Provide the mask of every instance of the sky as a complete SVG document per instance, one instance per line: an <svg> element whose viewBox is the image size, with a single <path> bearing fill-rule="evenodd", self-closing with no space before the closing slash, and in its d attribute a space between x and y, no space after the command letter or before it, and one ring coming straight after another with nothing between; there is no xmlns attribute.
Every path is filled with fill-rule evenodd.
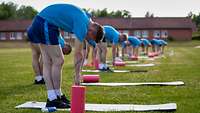
<svg viewBox="0 0 200 113"><path fill-rule="evenodd" d="M19 5L29 5L33 7L38 11L42 11L41 10L49 5L57 3L68 3L73 4L82 8L98 9L102 9L106 8L110 11L115 10L113 11L120 10L125 10L123 9L130 11L132 16L135 17L144 17L147 11L154 14L154 16L159 17L183 17L187 16L190 11L196 14L200 13L200 0L0 0L0 2L6 1L5 2L11 1Z"/></svg>

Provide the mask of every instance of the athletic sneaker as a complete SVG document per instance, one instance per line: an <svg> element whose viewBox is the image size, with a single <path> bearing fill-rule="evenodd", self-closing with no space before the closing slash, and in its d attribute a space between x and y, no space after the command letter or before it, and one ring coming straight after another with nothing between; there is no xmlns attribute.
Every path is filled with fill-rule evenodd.
<svg viewBox="0 0 200 113"><path fill-rule="evenodd" d="M59 99L54 99L56 100L49 101L49 99L47 99L46 107L55 107L59 109L59 108L63 108L61 109L65 108L63 109L70 108L70 105L69 105L65 103Z"/></svg>
<svg viewBox="0 0 200 113"><path fill-rule="evenodd" d="M108 66L107 68L99 69L101 71L109 72L113 72L113 70L111 70Z"/></svg>
<svg viewBox="0 0 200 113"><path fill-rule="evenodd" d="M38 85L41 84L45 84L45 82L43 78L41 78L43 79L39 81L35 80L34 84Z"/></svg>
<svg viewBox="0 0 200 113"><path fill-rule="evenodd" d="M63 102L70 105L70 102L64 94L60 97L56 97L59 99Z"/></svg>

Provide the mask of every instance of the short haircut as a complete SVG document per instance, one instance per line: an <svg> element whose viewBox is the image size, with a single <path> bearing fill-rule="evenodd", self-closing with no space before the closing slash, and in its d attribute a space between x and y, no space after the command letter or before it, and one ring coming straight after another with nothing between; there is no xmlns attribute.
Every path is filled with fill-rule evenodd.
<svg viewBox="0 0 200 113"><path fill-rule="evenodd" d="M63 50L63 53L65 55L69 55L71 53L72 49L71 45L67 44L65 44L65 48L67 48L67 51L64 52Z"/></svg>
<svg viewBox="0 0 200 113"><path fill-rule="evenodd" d="M95 22L94 25L96 28L96 38L95 42L97 43L101 42L104 36L104 31L103 27L99 24Z"/></svg>

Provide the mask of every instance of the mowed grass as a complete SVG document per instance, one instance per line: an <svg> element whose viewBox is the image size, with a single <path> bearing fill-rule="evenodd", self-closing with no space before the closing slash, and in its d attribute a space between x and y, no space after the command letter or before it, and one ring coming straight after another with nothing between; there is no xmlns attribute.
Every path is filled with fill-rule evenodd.
<svg viewBox="0 0 200 113"><path fill-rule="evenodd" d="M194 48L194 46L200 45L200 41L194 41L190 42L174 42L170 43L165 53L165 58L158 59L154 61L140 61L147 63L154 63L158 66L145 68L125 67L119 69L129 69L133 70L142 69L148 70L148 73L128 73L124 74L116 73L99 73L101 76L101 82L149 82L153 81L155 82L166 81L184 81L186 86L144 86L122 87L87 87L86 98L87 103L122 104L155 104L168 103L172 102L177 103L178 107L176 113L200 113L200 49ZM47 96L45 86L37 85L33 85L34 75L31 64L31 50L28 48L23 48L28 46L26 45L19 48L14 46L14 48L8 47L2 42L1 43L0 56L0 113L41 113L41 110L27 109L15 109L14 107L27 101L46 101ZM63 71L62 90L69 98L74 73L73 60L73 54L65 57L65 62ZM105 112L108 113L127 113L125 112ZM8 42L5 43L11 46L15 45ZM89 113L98 113L96 112L86 112ZM160 112L150 112L153 113L162 113ZM136 113L134 112L126 112L129 113Z"/></svg>

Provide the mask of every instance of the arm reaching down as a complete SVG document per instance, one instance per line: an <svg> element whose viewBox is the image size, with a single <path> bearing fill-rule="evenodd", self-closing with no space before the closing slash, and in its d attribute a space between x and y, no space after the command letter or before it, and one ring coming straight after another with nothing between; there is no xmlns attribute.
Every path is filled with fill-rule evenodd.
<svg viewBox="0 0 200 113"><path fill-rule="evenodd" d="M111 60L113 60L113 64L114 64L116 55L116 45L112 45L112 55L113 59Z"/></svg>
<svg viewBox="0 0 200 113"><path fill-rule="evenodd" d="M74 81L75 85L80 85L80 80L81 82L80 78L81 80L81 71L83 63L84 56L83 56L82 52L83 48L83 44L77 39L75 39L75 47L74 60L75 72Z"/></svg>

